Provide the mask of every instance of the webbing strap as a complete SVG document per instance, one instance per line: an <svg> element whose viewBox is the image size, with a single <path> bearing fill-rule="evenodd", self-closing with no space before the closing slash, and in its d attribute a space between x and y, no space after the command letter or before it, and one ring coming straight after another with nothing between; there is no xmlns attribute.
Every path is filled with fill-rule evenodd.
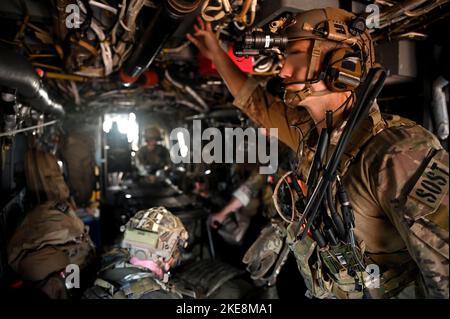
<svg viewBox="0 0 450 319"><path fill-rule="evenodd" d="M314 73L316 69L320 62L321 51L320 46L320 40L314 40L314 43L311 56L310 61L308 68L307 80L313 79L314 77Z"/></svg>

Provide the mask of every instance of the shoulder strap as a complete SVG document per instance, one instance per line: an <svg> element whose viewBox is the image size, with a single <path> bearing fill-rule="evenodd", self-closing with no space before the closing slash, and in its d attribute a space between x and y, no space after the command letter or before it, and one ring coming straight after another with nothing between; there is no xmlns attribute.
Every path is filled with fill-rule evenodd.
<svg viewBox="0 0 450 319"><path fill-rule="evenodd" d="M381 114L377 105L375 104L370 110L368 116L354 132L348 145L342 157L340 164L339 169L341 176L345 175L350 165L357 156L361 150L371 139L382 131L386 128L389 127L389 123L386 122Z"/></svg>
<svg viewBox="0 0 450 319"><path fill-rule="evenodd" d="M345 152L344 153L339 167L340 169L341 176L345 175L349 167L359 153L370 140L384 130L389 128L403 126L412 126L417 125L417 123L409 119L395 115L380 112L378 106L374 104L370 111L368 116L354 132Z"/></svg>
<svg viewBox="0 0 450 319"><path fill-rule="evenodd" d="M386 123L389 128L391 127L406 126L412 126L417 125L417 123L409 119L396 115L384 113L383 112L382 116Z"/></svg>

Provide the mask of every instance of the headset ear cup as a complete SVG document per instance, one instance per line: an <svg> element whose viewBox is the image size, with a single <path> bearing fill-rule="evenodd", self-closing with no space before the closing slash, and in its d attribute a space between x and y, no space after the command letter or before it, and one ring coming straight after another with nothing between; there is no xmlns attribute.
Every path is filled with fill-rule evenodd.
<svg viewBox="0 0 450 319"><path fill-rule="evenodd" d="M333 57L335 50L332 51L327 53L324 59L323 65L324 67L324 73L323 71L325 85L327 86L328 90L333 91L333 79L335 76L336 71L334 70L331 62L333 59Z"/></svg>
<svg viewBox="0 0 450 319"><path fill-rule="evenodd" d="M363 71L360 55L351 48L346 47L334 50L330 53L326 69L325 82L329 90L334 92L353 91L360 83L362 75L362 69Z"/></svg>
<svg viewBox="0 0 450 319"><path fill-rule="evenodd" d="M334 92L341 91L336 88L340 85L336 85L336 79L338 78L339 74L339 70L336 69L336 68L329 66L328 65L327 71L325 75L325 83L327 87L330 91Z"/></svg>

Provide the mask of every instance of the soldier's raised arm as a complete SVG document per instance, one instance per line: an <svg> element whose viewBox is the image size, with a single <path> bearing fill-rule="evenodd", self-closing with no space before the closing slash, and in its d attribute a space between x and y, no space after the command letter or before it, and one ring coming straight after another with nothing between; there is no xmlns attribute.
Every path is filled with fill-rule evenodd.
<svg viewBox="0 0 450 319"><path fill-rule="evenodd" d="M230 92L235 99L234 105L240 109L261 127L278 129L278 138L292 149L297 152L301 135L298 130L300 128L304 134L309 128L311 124L309 113L304 109L290 109L278 98L276 98L265 91L254 78L247 78L247 75L238 68L231 59L221 47L215 35L212 30L210 23L205 23L199 16L198 25L193 26L196 31L194 35L187 34L187 38L196 46L203 55L211 60L215 65L220 75L225 82Z"/></svg>
<svg viewBox="0 0 450 319"><path fill-rule="evenodd" d="M209 22L205 22L198 16L198 25L194 25L195 32L194 35L187 34L187 38L196 46L203 55L214 63L219 73L225 82L231 94L235 97L243 86L247 78L245 73L240 70L228 56L225 51L221 48Z"/></svg>

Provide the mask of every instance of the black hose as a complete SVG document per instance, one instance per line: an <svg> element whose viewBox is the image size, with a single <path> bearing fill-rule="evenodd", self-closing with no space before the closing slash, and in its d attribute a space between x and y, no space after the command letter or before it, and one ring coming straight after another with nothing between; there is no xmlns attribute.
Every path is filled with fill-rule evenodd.
<svg viewBox="0 0 450 319"><path fill-rule="evenodd" d="M339 241L334 229L334 225L330 217L325 212L323 217L323 221L324 225L323 230L324 234L331 246L335 246L339 244Z"/></svg>
<svg viewBox="0 0 450 319"><path fill-rule="evenodd" d="M330 160L327 165L323 175L314 190L309 200L304 213L300 221L295 230L295 234L298 235L302 224L307 220L306 225L300 237L300 241L304 238L312 224L329 183L333 180L341 158L346 148L354 129L358 126L367 114L369 109L380 92L384 84L387 74L383 68L374 68L369 71L367 78L359 88L357 95L357 101L355 107L353 107L347 123L335 150Z"/></svg>
<svg viewBox="0 0 450 319"><path fill-rule="evenodd" d="M329 137L327 129L322 129L320 135L316 150L308 176L307 187L308 185L308 190L312 190L315 186L320 172L322 169L322 165L326 150L328 149L328 145ZM310 196L310 194L307 195Z"/></svg>
<svg viewBox="0 0 450 319"><path fill-rule="evenodd" d="M124 66L123 70L128 77L138 77L147 69L148 69L164 45L177 29L181 23L185 16L194 12L200 5L203 2L199 0L169 0L164 2L165 6L160 6L153 19L147 26L145 30L142 38L135 47L131 55L127 60Z"/></svg>
<svg viewBox="0 0 450 319"><path fill-rule="evenodd" d="M0 48L0 85L17 90L20 97L24 98L26 102L29 102L32 107L43 113L50 114L56 117L61 117L65 115L63 106L51 98L48 93L30 62L23 56L9 49L4 48Z"/></svg>
<svg viewBox="0 0 450 319"><path fill-rule="evenodd" d="M336 209L332 194L332 192L331 183L330 183L327 188L327 204L331 214L331 218L333 222L333 224L338 236L341 240L345 240L346 236L345 235L345 230L343 222L341 218Z"/></svg>

